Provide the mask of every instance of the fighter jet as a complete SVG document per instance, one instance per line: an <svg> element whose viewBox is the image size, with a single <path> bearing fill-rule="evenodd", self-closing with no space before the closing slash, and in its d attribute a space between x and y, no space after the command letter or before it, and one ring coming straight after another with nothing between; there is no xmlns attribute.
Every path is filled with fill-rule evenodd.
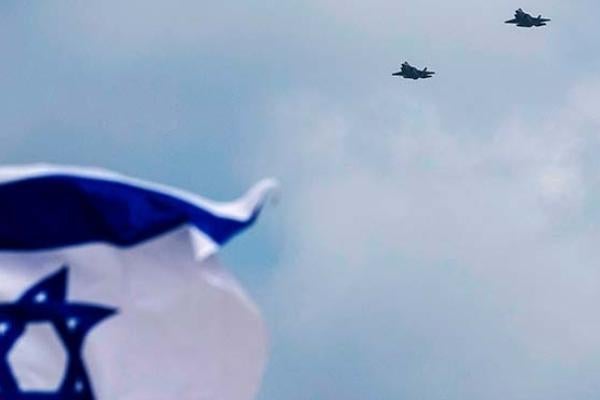
<svg viewBox="0 0 600 400"><path fill-rule="evenodd" d="M404 62L401 66L401 71L391 74L394 76L401 76L406 79L412 79L414 80L431 78L436 72L429 71L425 67L422 71L412 66L408 62Z"/></svg>
<svg viewBox="0 0 600 400"><path fill-rule="evenodd" d="M515 11L515 18L504 22L510 24L515 24L519 27L526 27L530 28L536 26L534 27L539 27L547 25L546 22L552 21L550 19L542 18L541 14L537 17L533 17L529 14L524 12L520 7L519 9Z"/></svg>

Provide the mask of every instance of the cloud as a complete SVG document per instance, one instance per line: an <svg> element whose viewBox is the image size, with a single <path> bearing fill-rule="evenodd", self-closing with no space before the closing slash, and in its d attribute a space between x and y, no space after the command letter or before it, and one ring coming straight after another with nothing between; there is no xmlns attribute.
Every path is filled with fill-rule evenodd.
<svg viewBox="0 0 600 400"><path fill-rule="evenodd" d="M313 92L291 93L265 104L266 137L257 144L254 171L277 171L285 184L284 213L284 250L267 307L274 330L274 355L263 399L284 396L291 399L318 398L358 398L499 399L508 397L533 399L588 398L588 393L599 393L594 376L599 371L600 321L595 315L600 299L600 270L596 267L598 230L588 224L598 172L589 168L586 153L597 153L597 131L600 126L593 104L600 105L600 89L593 80L578 83L551 117L538 121L518 112L505 117L505 122L477 136L459 135L445 129L435 107L386 92L363 98L361 105ZM578 375L564 372L581 365ZM304 388L297 393L288 393L291 386Z"/></svg>

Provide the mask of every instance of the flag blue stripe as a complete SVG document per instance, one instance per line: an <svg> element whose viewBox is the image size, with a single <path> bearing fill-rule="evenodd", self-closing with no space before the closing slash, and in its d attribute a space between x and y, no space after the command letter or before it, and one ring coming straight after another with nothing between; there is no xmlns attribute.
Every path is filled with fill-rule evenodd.
<svg viewBox="0 0 600 400"><path fill-rule="evenodd" d="M222 244L254 222L260 210L260 206L244 221L224 217L172 195L121 182L78 176L57 174L29 178L0 184L0 250L41 250L93 242L104 242L119 246L131 246L186 224L194 225L218 244Z"/></svg>

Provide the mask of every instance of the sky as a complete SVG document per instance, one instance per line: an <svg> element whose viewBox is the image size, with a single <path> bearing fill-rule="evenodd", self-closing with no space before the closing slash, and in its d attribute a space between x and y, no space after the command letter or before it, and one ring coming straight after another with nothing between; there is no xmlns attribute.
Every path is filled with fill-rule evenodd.
<svg viewBox="0 0 600 400"><path fill-rule="evenodd" d="M600 397L600 207L600 53L598 49L600 3L592 0L457 1L347 0L202 2L189 0L72 1L32 2L5 0L0 5L0 140L0 161L4 164L46 162L99 166L194 191L218 200L233 199L262 177L273 176L282 182L278 203L268 207L256 227L233 241L221 255L261 307L271 335L271 355L258 400L357 399L497 400L586 400ZM503 24L518 7L553 19L545 29L521 29ZM404 60L438 72L432 80L408 81L390 76Z"/></svg>

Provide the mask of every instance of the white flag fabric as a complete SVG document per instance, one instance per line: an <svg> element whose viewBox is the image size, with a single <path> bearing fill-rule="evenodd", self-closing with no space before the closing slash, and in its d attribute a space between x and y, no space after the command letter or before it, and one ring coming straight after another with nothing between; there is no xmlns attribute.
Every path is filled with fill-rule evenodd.
<svg viewBox="0 0 600 400"><path fill-rule="evenodd" d="M254 222L273 183L268 180L258 184L239 200L229 203L218 203L175 189L129 178L102 170L48 166L0 167L0 400L251 400L256 393L266 359L266 333L259 312L234 279L218 263L214 255L218 248Z"/></svg>

